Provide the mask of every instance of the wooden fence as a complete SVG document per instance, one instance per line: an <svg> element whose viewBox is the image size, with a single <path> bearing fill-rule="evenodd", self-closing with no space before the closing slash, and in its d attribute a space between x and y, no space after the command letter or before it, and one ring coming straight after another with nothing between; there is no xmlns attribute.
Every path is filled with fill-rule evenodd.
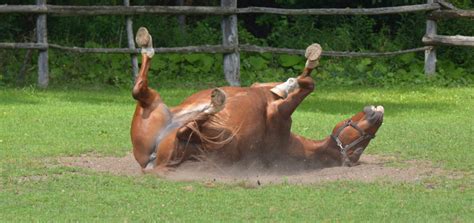
<svg viewBox="0 0 474 223"><path fill-rule="evenodd" d="M449 3L442 0L427 0L426 4L376 8L332 8L310 9L289 9L258 7L237 8L237 0L221 0L221 7L193 6L130 6L130 0L123 0L123 6L79 6L47 5L47 0L36 0L36 5L0 5L0 13L14 13L37 14L36 27L36 43L0 43L0 48L13 49L30 49L39 51L38 66L38 86L44 88L48 86L49 79L48 70L48 48L57 49L81 53L122 53L131 55L133 76L138 73L137 55L140 50L135 48L134 39L132 15L154 14L159 15L216 15L223 16L221 24L223 41L221 45L207 45L166 48L155 48L156 53L222 53L224 57L223 65L225 77L230 85L240 85L240 51L247 52L295 54L303 55L305 50L266 47L238 44L237 15L253 13L262 13L294 16L309 15L374 15L393 14L413 12L428 12L426 33L422 40L425 46L417 48L388 52L350 52L324 51L322 56L341 57L371 57L390 56L413 52L425 51L425 73L432 76L436 70L436 45L474 46L474 37L460 36L447 36L437 35L437 29L436 20L456 18L474 18L474 11L459 10ZM86 16L109 15L123 15L127 16L125 21L128 40L128 48L91 48L71 47L48 43L47 36L47 15L56 16Z"/></svg>

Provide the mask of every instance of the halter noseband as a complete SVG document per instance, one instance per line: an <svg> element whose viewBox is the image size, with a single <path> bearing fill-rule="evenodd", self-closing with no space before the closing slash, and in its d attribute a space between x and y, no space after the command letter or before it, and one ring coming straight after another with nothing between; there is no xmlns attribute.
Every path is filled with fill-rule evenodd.
<svg viewBox="0 0 474 223"><path fill-rule="evenodd" d="M340 150L342 157L343 161L342 166L346 166L346 164L350 164L351 162L347 155L347 151L355 146L361 142L367 139L372 140L375 136L376 135L369 134L364 131L364 130L357 126L357 122L353 122L350 118L342 126L338 128L335 135L331 133L331 138L335 141ZM349 126L353 127L355 129L359 132L360 135L361 136L352 142L344 146L340 139L339 138L340 133L347 127L349 127Z"/></svg>

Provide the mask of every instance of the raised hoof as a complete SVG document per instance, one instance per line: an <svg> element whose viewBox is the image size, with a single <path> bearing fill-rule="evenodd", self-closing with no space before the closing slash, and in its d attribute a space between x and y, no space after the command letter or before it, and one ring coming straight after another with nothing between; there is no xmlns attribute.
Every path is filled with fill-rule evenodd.
<svg viewBox="0 0 474 223"><path fill-rule="evenodd" d="M320 45L315 43L306 48L305 56L307 59L307 63L306 61L305 67L309 69L313 69L317 66L319 65L319 61L322 51L322 49Z"/></svg>
<svg viewBox="0 0 474 223"><path fill-rule="evenodd" d="M148 31L145 27L140 27L137 32L136 35L135 39L138 46L138 47L143 48L141 47L145 48L150 47L152 41L150 40L152 39L151 36Z"/></svg>
<svg viewBox="0 0 474 223"><path fill-rule="evenodd" d="M152 58L153 57L155 52L153 47L152 38L148 31L145 27L140 27L138 31L137 32L136 37L135 39L138 46L142 48L141 51L141 53L146 55L150 58Z"/></svg>
<svg viewBox="0 0 474 223"><path fill-rule="evenodd" d="M211 101L210 106L205 112L209 114L214 114L222 110L224 107L226 99L226 95L224 91L218 88L214 88L211 94Z"/></svg>
<svg viewBox="0 0 474 223"><path fill-rule="evenodd" d="M306 56L307 60L314 61L318 60L320 58L322 51L322 49L320 45L316 43L311 44L313 45L308 46L305 53L305 58Z"/></svg>

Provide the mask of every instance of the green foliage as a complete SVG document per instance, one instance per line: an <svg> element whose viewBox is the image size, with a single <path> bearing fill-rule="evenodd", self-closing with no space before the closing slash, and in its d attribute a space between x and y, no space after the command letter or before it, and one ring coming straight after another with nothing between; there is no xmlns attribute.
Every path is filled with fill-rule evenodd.
<svg viewBox="0 0 474 223"><path fill-rule="evenodd" d="M249 24L245 19L239 19L239 42L243 44L304 49L308 45L314 42L320 43L325 50L372 52L380 52L419 47L425 31L426 14L422 13L408 13L397 15L367 16L286 16L262 14L254 16L254 24ZM315 75L321 84L352 85L405 85L422 84L448 86L472 85L474 70L474 53L471 49L458 47L438 47L438 74L434 77L426 77L423 73L423 54L409 54L391 58L324 58ZM73 83L86 85L91 84L103 84L116 86L129 87L132 81L129 55L74 54L50 49L50 61L51 83L59 85ZM49 16L48 21L48 41L68 46L91 47L127 47L124 16L66 17ZM135 30L141 26L147 26L152 33L155 47L167 47L209 44L221 44L220 17L212 16L186 16L186 26L181 26L176 16L161 16L141 15L133 17ZM151 80L155 83L172 85L178 83L184 84L201 83L225 84L222 73L222 55L196 54L183 55L173 54L156 55L152 63ZM243 84L266 81L281 81L300 72L304 65L304 58L292 55L251 54L241 53L241 75ZM360 7L380 7L424 3L420 0L401 0L381 1L377 0L347 1L279 0L275 3L285 8ZM0 42L20 42L31 41L32 37L29 31L34 24L34 16L0 15ZM0 50L0 86L17 85L18 72L24 60L25 51ZM439 21L438 30L441 34L474 36L474 22L467 20ZM55 0L49 4L108 5L121 5L122 1L108 0L71 2L67 0ZM34 84L36 80L36 51L26 69L26 84ZM469 9L474 7L473 2L466 0L451 0L459 8ZM172 4L167 1L139 1L133 4ZM266 26L269 30L257 37L255 33ZM205 1L209 5L218 5L219 1ZM19 4L15 1L7 1L7 4ZM20 1L32 5L32 1Z"/></svg>
<svg viewBox="0 0 474 223"><path fill-rule="evenodd" d="M106 84L114 86L127 86L131 83L130 60L128 55L108 54L96 54L92 56L87 54L75 54L73 55L59 51L52 50L50 53L50 77L52 85L57 84L67 83L72 80L77 84ZM92 42L89 42L85 44L90 47L97 47L98 45Z"/></svg>
<svg viewBox="0 0 474 223"><path fill-rule="evenodd" d="M261 71L267 69L268 69L268 65L269 61L268 61L262 57L256 56L250 56L247 58L248 66L249 68L257 71Z"/></svg>
<svg viewBox="0 0 474 223"><path fill-rule="evenodd" d="M289 55L281 55L279 58L279 63L282 67L287 68L292 68L298 65L300 65L305 62L304 61L303 58L299 56Z"/></svg>
<svg viewBox="0 0 474 223"><path fill-rule="evenodd" d="M217 85L224 85L225 81L222 76L218 76L217 74L222 73L222 55L218 55L197 53L195 54L159 54L154 57L151 65L149 78L152 85L168 86L192 84L193 83L213 83Z"/></svg>

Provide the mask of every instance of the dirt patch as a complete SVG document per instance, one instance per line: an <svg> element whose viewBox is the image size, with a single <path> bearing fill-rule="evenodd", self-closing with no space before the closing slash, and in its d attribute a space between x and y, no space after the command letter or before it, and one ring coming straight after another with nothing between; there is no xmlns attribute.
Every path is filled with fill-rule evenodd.
<svg viewBox="0 0 474 223"><path fill-rule="evenodd" d="M107 172L118 175L141 175L143 174L140 167L134 158L132 154L130 154L124 157L102 157L94 155L87 155L79 157L63 157L59 158L59 161L62 165L74 167L80 167L90 169L101 172Z"/></svg>
<svg viewBox="0 0 474 223"><path fill-rule="evenodd" d="M389 164L396 158L371 155L363 155L360 161L360 165L349 167L336 167L317 169L308 169L296 163L277 164L270 168L266 167L259 162L243 163L231 166L221 167L210 161L200 162L188 162L183 164L175 170L170 172L163 177L170 180L181 181L216 182L225 183L243 183L247 186L263 185L284 183L299 184L310 184L334 181L339 180L350 180L366 182L372 182L376 180L382 180L411 182L418 181L427 177L447 174L441 169L435 168L428 162L409 161L402 163L402 167L391 167ZM106 172L118 175L142 175L140 168L131 154L124 157L99 157L93 156L71 157L65 157L58 159L62 165L86 168L101 172Z"/></svg>

